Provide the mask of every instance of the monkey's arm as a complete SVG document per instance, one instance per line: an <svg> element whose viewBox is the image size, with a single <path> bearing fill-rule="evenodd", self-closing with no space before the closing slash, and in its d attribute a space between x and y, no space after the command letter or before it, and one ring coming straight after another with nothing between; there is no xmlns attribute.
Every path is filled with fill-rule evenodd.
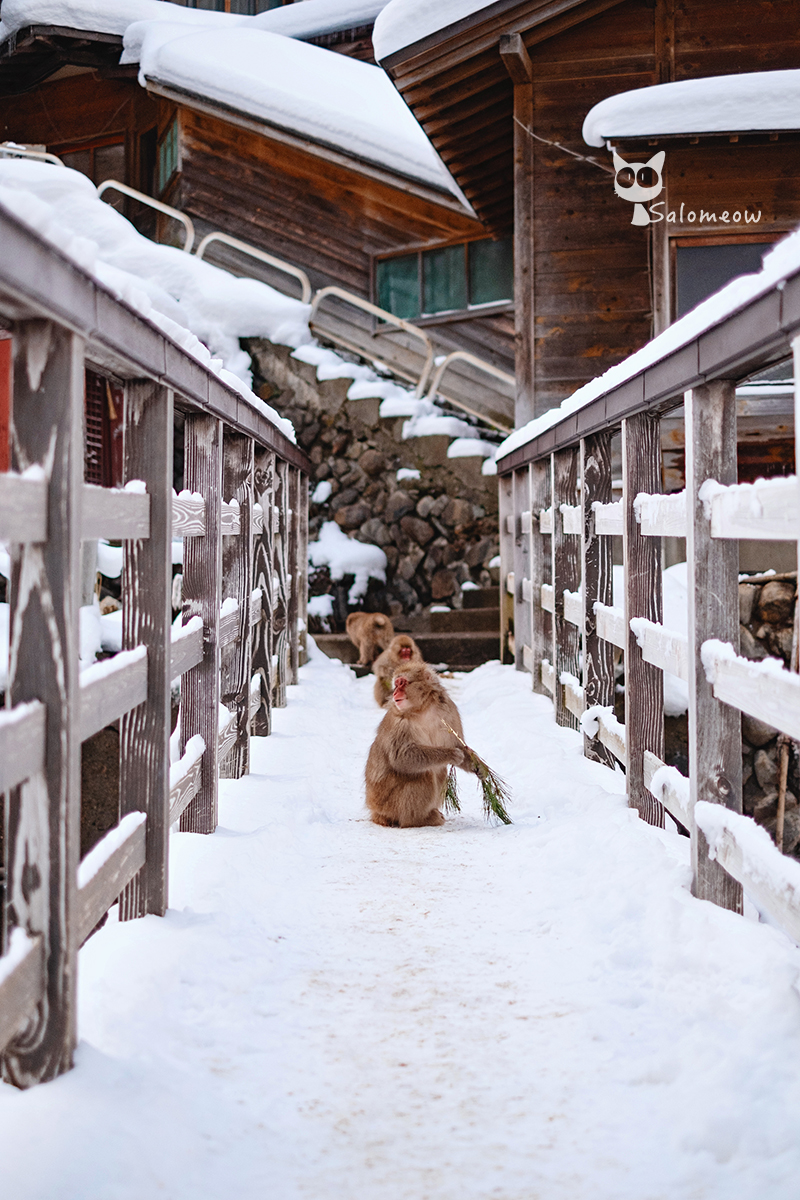
<svg viewBox="0 0 800 1200"><path fill-rule="evenodd" d="M388 756L391 765L398 773L408 775L421 774L436 767L451 764L468 771L472 770L471 761L466 750L459 746L451 747L436 747L422 746L408 739L403 739L393 745Z"/></svg>

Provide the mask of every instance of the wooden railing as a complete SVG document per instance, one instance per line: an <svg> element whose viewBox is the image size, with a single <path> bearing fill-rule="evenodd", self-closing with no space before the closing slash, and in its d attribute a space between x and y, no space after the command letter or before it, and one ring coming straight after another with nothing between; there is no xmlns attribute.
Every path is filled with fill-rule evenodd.
<svg viewBox="0 0 800 1200"><path fill-rule="evenodd" d="M796 477L737 485L736 384L760 368L794 355L796 434L800 423L800 272L789 272L750 301L680 341L657 343L605 388L593 386L586 402L498 460L501 516L501 578L505 581L502 638L504 650L513 649L517 669L531 671L533 690L552 696L558 724L583 729L586 757L625 770L628 802L648 823L663 826L665 810L691 835L695 895L742 912L743 891L800 941L800 863L782 856L765 832L742 813L741 713L749 713L793 738L800 738L800 677L776 662L756 663L739 657L738 538L797 540L800 535L800 490ZM686 537L688 589L688 638L663 627L661 537ZM689 778L664 765L663 671L678 675L689 687ZM683 403L685 412L686 489L679 494L661 496L660 416ZM624 607L614 607L612 592L612 536L621 538L624 564ZM622 435L622 500L612 503L612 436ZM624 658L625 724L615 717L615 658Z"/></svg>
<svg viewBox="0 0 800 1200"><path fill-rule="evenodd" d="M170 825L202 834L216 829L219 776L239 777L248 771L250 733L269 734L272 704L285 705L287 683L296 682L305 639L308 459L261 411L13 217L0 210L0 319L11 330L13 345L12 471L0 476L0 536L11 548L9 680L0 725L0 790L6 801L6 932L0 964L0 1045L4 1078L20 1087L53 1078L70 1067L76 1039L77 950L117 898L122 920L167 910ZM102 537L123 541L123 652L79 673L80 541ZM124 490L104 489L84 484L84 364L124 385ZM120 821L80 863L81 743L115 719L120 719ZM172 629L172 538L184 537L182 628ZM185 414L185 492L172 491L174 409ZM170 766L171 683L181 677L180 762Z"/></svg>

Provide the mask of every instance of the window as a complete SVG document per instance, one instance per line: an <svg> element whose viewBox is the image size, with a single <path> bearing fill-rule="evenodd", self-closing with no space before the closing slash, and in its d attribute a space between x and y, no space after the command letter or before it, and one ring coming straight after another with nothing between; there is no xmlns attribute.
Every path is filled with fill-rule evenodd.
<svg viewBox="0 0 800 1200"><path fill-rule="evenodd" d="M285 0L226 0L187 0L187 7L206 10L230 12L234 14L253 15L284 5Z"/></svg>
<svg viewBox="0 0 800 1200"><path fill-rule="evenodd" d="M376 292L378 305L399 317L408 319L448 312L462 312L485 305L513 301L513 260L511 239L499 241L485 240L433 249L381 260L376 263Z"/></svg>
<svg viewBox="0 0 800 1200"><path fill-rule="evenodd" d="M737 276L760 271L762 264L762 257L772 243L752 241L734 243L692 244L687 240L683 244L679 241L675 248L676 320Z"/></svg>
<svg viewBox="0 0 800 1200"><path fill-rule="evenodd" d="M163 194L173 176L178 170L179 147L178 126L177 118L174 118L165 133L158 147L158 193Z"/></svg>
<svg viewBox="0 0 800 1200"><path fill-rule="evenodd" d="M124 139L120 134L115 136L91 142L56 145L47 147L61 158L65 165L86 175L97 185L109 179L126 182L126 156ZM123 200L119 193L109 193L107 199L114 207L121 208Z"/></svg>

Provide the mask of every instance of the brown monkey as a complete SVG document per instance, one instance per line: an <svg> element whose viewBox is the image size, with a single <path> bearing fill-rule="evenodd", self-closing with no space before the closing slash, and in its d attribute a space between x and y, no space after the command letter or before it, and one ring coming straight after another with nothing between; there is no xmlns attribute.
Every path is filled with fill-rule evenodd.
<svg viewBox="0 0 800 1200"><path fill-rule="evenodd" d="M390 618L380 613L360 613L351 613L346 619L346 631L351 641L359 650L358 665L371 665L380 652L386 649L394 636L394 630Z"/></svg>
<svg viewBox="0 0 800 1200"><path fill-rule="evenodd" d="M423 664L412 663L394 675L392 698L370 750L366 766L366 802L375 823L395 827L439 826L445 822L441 811L450 763L471 772L472 764L468 753L447 726L461 737L462 727L458 710L433 672Z"/></svg>
<svg viewBox="0 0 800 1200"><path fill-rule="evenodd" d="M395 637L386 649L373 663L373 672L376 676L374 691L375 700L381 708L387 707L391 701L393 676L411 662L420 663L424 661L418 646L410 636L402 634Z"/></svg>

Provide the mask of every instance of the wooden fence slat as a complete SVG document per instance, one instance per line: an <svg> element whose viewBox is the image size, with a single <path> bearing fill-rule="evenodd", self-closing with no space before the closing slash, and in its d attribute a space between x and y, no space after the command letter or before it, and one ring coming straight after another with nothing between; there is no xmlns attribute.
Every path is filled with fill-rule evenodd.
<svg viewBox="0 0 800 1200"><path fill-rule="evenodd" d="M308 571L309 561L308 557L309 521L309 480L306 472L298 472L298 512L299 516L298 533L297 566L298 624L299 650L299 665L304 665L308 660L307 636L308 614Z"/></svg>
<svg viewBox="0 0 800 1200"><path fill-rule="evenodd" d="M231 501L223 501L221 507L221 531L223 536L228 536L239 535L241 532L241 516L238 504L233 500Z"/></svg>
<svg viewBox="0 0 800 1200"><path fill-rule="evenodd" d="M500 572L500 661L506 664L515 660L514 598L515 588L513 584L509 587L509 576L513 575L514 553L513 523L510 532L508 526L509 517L513 521L514 486L513 475L502 476L498 481L499 493L499 524Z"/></svg>
<svg viewBox="0 0 800 1200"><path fill-rule="evenodd" d="M525 670L524 649L532 645L533 631L532 607L524 592L524 583L529 578L531 567L531 545L530 522L523 522L521 514L530 511L530 469L526 466L512 475L512 501L514 510L511 515L513 568L515 580L514 610L515 662L516 670Z"/></svg>
<svg viewBox="0 0 800 1200"><path fill-rule="evenodd" d="M171 637L170 670L171 679L175 680L202 661L204 652L202 623L200 618L194 618L178 630L173 628Z"/></svg>
<svg viewBox="0 0 800 1200"><path fill-rule="evenodd" d="M610 606L612 602L612 551L610 539L598 533L596 505L609 504L612 494L611 433L604 431L580 442L581 474L582 544L581 548L583 608L583 681L584 697L587 707L614 705L614 658L611 646L601 633L595 604ZM613 759L605 747L584 735L584 754L589 758L613 767Z"/></svg>
<svg viewBox="0 0 800 1200"><path fill-rule="evenodd" d="M715 637L738 645L739 627L738 584L738 543L712 539L710 525L699 493L705 481L712 478L724 485L735 482L737 475L736 406L734 383L720 379L685 393L688 597L689 685L689 751L692 806L700 800L723 804L737 813L742 811L741 719L739 712L716 699L702 663L702 644ZM741 913L743 904L742 886L728 875L720 863L709 859L707 842L701 830L694 826L691 831L695 895Z"/></svg>
<svg viewBox="0 0 800 1200"><path fill-rule="evenodd" d="M84 741L137 706L148 700L148 679L149 671L148 652L144 645L118 654L113 659L105 660L83 672L80 681L80 740Z"/></svg>
<svg viewBox="0 0 800 1200"><path fill-rule="evenodd" d="M634 501L635 510L639 520L641 536L668 536L685 538L687 521L686 510L686 492L682 491L667 495L658 494L654 495L640 494Z"/></svg>
<svg viewBox="0 0 800 1200"><path fill-rule="evenodd" d="M177 495L173 489L172 504L172 533L174 537L202 536L205 532L205 501L202 496L193 494L187 490L183 490Z"/></svg>
<svg viewBox="0 0 800 1200"><path fill-rule="evenodd" d="M23 1036L12 1038L3 1055L3 1079L21 1088L56 1077L71 1067L76 1037L76 874L80 847L79 626L81 505L83 476L84 347L79 337L46 321L30 320L13 326L12 468L20 474L33 466L48 464L47 542L13 547L10 587L10 661L6 703L12 707L37 699L47 706L44 770L7 794L6 895L8 928L20 927L31 935L41 935L46 971L46 992ZM35 647L35 653L21 653L22 647Z"/></svg>
<svg viewBox="0 0 800 1200"><path fill-rule="evenodd" d="M0 961L0 1053L28 1021L43 997L45 981L45 967L43 949L43 941L41 936L28 937L19 926L13 931L9 951Z"/></svg>
<svg viewBox="0 0 800 1200"><path fill-rule="evenodd" d="M149 536L133 538L124 542L123 567L123 648L147 647L147 688L145 702L123 714L120 729L120 817L141 810L147 814L146 867L131 880L120 899L119 914L122 921L150 914L164 915L168 904L168 866L169 810L168 787L171 714L172 604L173 396L171 390L148 380L126 385L123 442L124 473L126 480L146 480L148 495L149 513Z"/></svg>
<svg viewBox="0 0 800 1200"><path fill-rule="evenodd" d="M644 661L669 672L688 682L688 640L686 636L649 621L644 618L640 618L632 620L632 630L641 650Z"/></svg>
<svg viewBox="0 0 800 1200"><path fill-rule="evenodd" d="M565 590L563 594L563 614L565 620L582 630L584 622L583 619L583 597L581 592L573 592Z"/></svg>
<svg viewBox="0 0 800 1200"><path fill-rule="evenodd" d="M756 662L737 656L728 657L713 652L719 644L715 641L705 643L702 654L706 677L710 681L715 699L739 711L754 717L780 730L796 740L800 740L800 675L784 669L774 661ZM732 648L728 643L724 648L730 652Z"/></svg>
<svg viewBox="0 0 800 1200"><path fill-rule="evenodd" d="M594 509L595 515L595 530L598 535L623 537L624 527L624 518L623 505L621 501L598 503Z"/></svg>
<svg viewBox="0 0 800 1200"><path fill-rule="evenodd" d="M79 941L82 945L108 910L117 900L146 864L147 817L144 812L130 811L122 817L120 823L102 838L81 862L78 874L78 901L77 916Z"/></svg>
<svg viewBox="0 0 800 1200"><path fill-rule="evenodd" d="M14 788L44 768L46 708L37 700L0 712L0 795L6 791Z"/></svg>
<svg viewBox="0 0 800 1200"><path fill-rule="evenodd" d="M83 484L83 510L81 530L83 540L105 539L110 540L146 539L150 537L151 497L145 492L100 487L89 484ZM137 385L152 390L159 385L148 383ZM144 475L147 464L140 463L140 474ZM131 479L138 479L139 475L131 475Z"/></svg>
<svg viewBox="0 0 800 1200"><path fill-rule="evenodd" d="M300 472L294 466L288 466L289 488L289 530L288 561L290 570L287 619L288 635L288 683L295 684L299 683L300 646L298 625L299 603L299 587L306 576L299 559L300 535Z"/></svg>
<svg viewBox="0 0 800 1200"><path fill-rule="evenodd" d="M657 415L643 413L626 419L623 425L623 484L626 642L624 652L625 664L625 722L628 765L626 775L628 802L649 823L663 827L663 809L645 786L643 776L643 753L648 750L662 760L664 756L663 677L661 671L645 661L630 624L632 618L643 617L660 624L662 612L662 584L661 545L659 539L642 536L636 516L634 500L642 492L655 493L660 486L661 467L660 422Z"/></svg>
<svg viewBox="0 0 800 1200"><path fill-rule="evenodd" d="M551 504L547 509L543 507L539 509L538 523L540 533L544 535L552 535L554 524L553 508ZM540 489L549 495L550 489L548 476L548 487Z"/></svg>
<svg viewBox="0 0 800 1200"><path fill-rule="evenodd" d="M261 696L259 708L253 717L253 734L266 737L271 731L272 685L273 595L274 484L275 454L256 446L254 462L254 493L263 512L263 529L254 541L254 584L261 591L262 601L261 619L252 629L252 670L261 680Z"/></svg>
<svg viewBox="0 0 800 1200"><path fill-rule="evenodd" d="M224 643L220 627L221 667L220 697L222 703L236 714L238 730L234 747L220 763L220 776L226 778L239 778L249 771L249 739L250 735L249 688L252 674L251 601L253 586L253 548L252 527L254 445L253 440L226 429L223 442L223 493L233 497L237 503L240 521L239 537L224 538L222 552L223 602L233 598L238 602L234 640L229 644Z"/></svg>
<svg viewBox="0 0 800 1200"><path fill-rule="evenodd" d="M627 629L624 610L599 603L595 604L595 612L598 637L624 651L627 644Z"/></svg>
<svg viewBox="0 0 800 1200"><path fill-rule="evenodd" d="M34 469L30 474L0 473L0 541L15 543L40 543L47 540L47 481L43 473Z"/></svg>
<svg viewBox="0 0 800 1200"><path fill-rule="evenodd" d="M711 509L711 537L720 539L741 538L764 540L795 540L800 521L800 483L797 476L756 481L752 484L734 484L713 494L707 502Z"/></svg>
<svg viewBox="0 0 800 1200"><path fill-rule="evenodd" d="M200 493L206 498L205 536L187 538L184 544L183 591L184 622L196 615L202 619L205 651L203 661L181 677L181 754L191 737L199 735L207 746L202 759L202 782L199 791L181 817L181 831L212 833L217 824L218 772L218 728L220 684L218 630L221 598L222 556L222 423L215 417L192 414L186 417L184 436L184 476L187 490Z"/></svg>
<svg viewBox="0 0 800 1200"><path fill-rule="evenodd" d="M685 777L675 780L679 773L676 768L668 768L667 772L681 787L677 786L666 777L661 787L654 787L653 781L657 771L666 765L655 755L646 750L643 757L643 776L645 785L673 818L688 830L692 829L693 821L691 803L687 794L689 782Z"/></svg>
<svg viewBox="0 0 800 1200"><path fill-rule="evenodd" d="M277 591L274 610L274 630L273 655L276 659L274 678L274 705L279 708L286 706L286 687L289 668L289 559L289 464L279 459L276 465L276 505L278 525L274 543L274 568L277 581Z"/></svg>
<svg viewBox="0 0 800 1200"><path fill-rule="evenodd" d="M551 544L543 526L542 514L550 503L550 493L551 483L549 462L541 461L530 464L530 495L531 527L530 542L531 620L532 627L531 642L532 659L531 670L533 690L540 694L546 693L541 668L542 659L549 658L551 652L552 620L543 605L544 587L551 586L552 570ZM538 521L535 514L540 514Z"/></svg>
<svg viewBox="0 0 800 1200"><path fill-rule="evenodd" d="M580 536L582 532L582 508L578 505L572 505L564 504L560 506L562 518L562 523L563 533L567 534Z"/></svg>
<svg viewBox="0 0 800 1200"><path fill-rule="evenodd" d="M565 671L577 677L579 670L580 633L578 629L566 619L564 611L564 591L576 592L580 585L580 541L572 534L565 533L562 505L575 506L578 499L578 450L572 447L552 455L552 500L554 512L554 531L551 539L553 564L552 577L554 592L553 636L553 663L557 682ZM577 729L577 721L566 706L562 687L557 685L554 692L556 722L561 725Z"/></svg>
<svg viewBox="0 0 800 1200"><path fill-rule="evenodd" d="M549 694L554 695L556 688L556 680L554 668L548 659L542 659L540 666L541 679L543 687Z"/></svg>

